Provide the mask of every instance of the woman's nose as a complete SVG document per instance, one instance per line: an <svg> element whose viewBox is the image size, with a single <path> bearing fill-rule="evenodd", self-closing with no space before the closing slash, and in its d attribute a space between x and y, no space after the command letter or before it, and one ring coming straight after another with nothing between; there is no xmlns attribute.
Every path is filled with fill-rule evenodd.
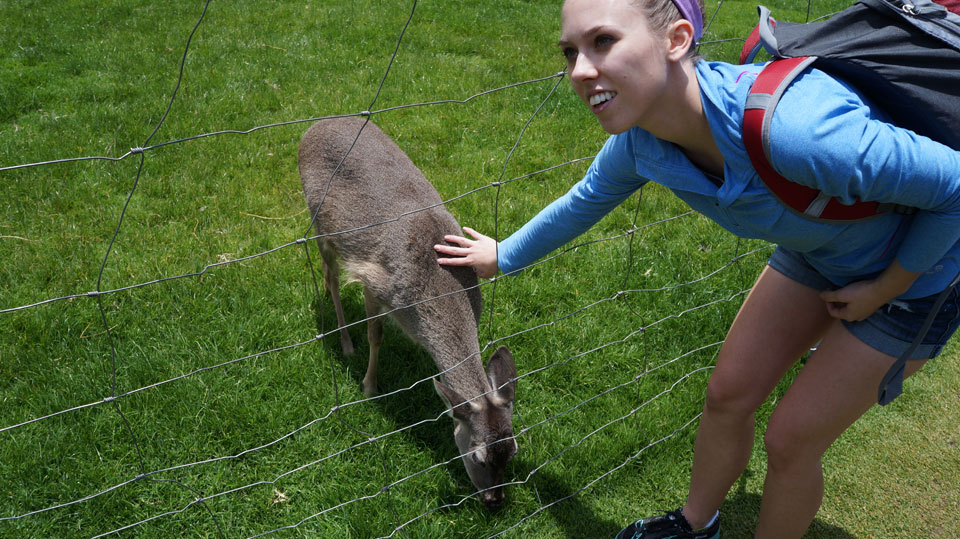
<svg viewBox="0 0 960 539"><path fill-rule="evenodd" d="M587 56L582 54L578 54L570 70L569 77L573 80L579 81L592 79L597 77L597 68L591 59Z"/></svg>

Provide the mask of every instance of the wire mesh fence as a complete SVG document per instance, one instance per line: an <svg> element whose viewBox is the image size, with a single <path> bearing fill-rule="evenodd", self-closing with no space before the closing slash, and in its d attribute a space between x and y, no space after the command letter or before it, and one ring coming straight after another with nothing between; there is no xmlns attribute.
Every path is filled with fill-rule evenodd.
<svg viewBox="0 0 960 539"><path fill-rule="evenodd" d="M0 438L5 496L0 524L2 535L94 536L187 534L257 537L285 532L329 536L493 536L533 533L546 512L571 536L614 524L597 504L630 491L625 475L683 449L676 437L691 437L703 388L726 326L770 248L762 244L741 244L656 190L630 205L578 243L527 268L523 276L502 276L480 285L486 299L481 335L483 354L504 342L517 351L518 391L513 427L521 452L507 474L508 508L493 516L483 511L460 463L445 410L430 388L438 373L425 353L395 330L388 330L382 395L365 399L359 392L360 363L339 353L329 300L319 283L310 214L267 217L254 213L243 186L192 191L186 187L244 173L244 166L279 166L295 175L295 133L322 119L356 114L389 126L402 147L423 144L403 123L453 109L458 118L433 147L433 156L457 154L449 131L477 129L469 117L515 106L512 140L489 142L494 151L479 158L478 183L442 178L445 205L465 224L480 216L499 238L529 214L516 207L555 196L582 173L590 152L543 164L532 157L549 130L537 129L546 117L564 126L567 102L557 95L566 74L555 71L423 102L382 104L385 91L394 99L414 92L392 86L403 66L404 46L423 46L409 31L437 23L417 1L374 10L385 19L380 56L354 58L357 68L374 72L361 90L367 103L358 110L237 128L192 129L219 120L185 121L171 130L185 133L162 141L166 123L185 114L177 107L184 91L203 106L202 90L189 84L207 25L225 25L210 0L191 9L176 7L178 19L165 47L180 53L172 88L148 134L128 150L112 142L103 156L70 157L74 140L38 153L14 121L4 135L7 145L29 147L27 160L0 166L4 182L29 192L31 182L46 182L30 205L8 208L0 318L6 330L2 348L7 370ZM16 217L26 211L41 212L61 242L45 257L48 239L21 232ZM42 194L58 181L96 192L84 206ZM246 217L248 225L227 229L212 214L225 203ZM83 232L71 237L71 218L80 212L104 233L94 238ZM346 296L353 331L364 326L356 289ZM164 24L151 10L128 14L138 24ZM275 142L249 138L278 131L286 149L270 151ZM230 163L217 162L229 147L243 144ZM703 50L726 47L726 39L702 42ZM310 4L284 7L317 13L326 7ZM369 228L408 217L389 214ZM485 141L482 133L465 138L467 146ZM201 163L177 172L179 159ZM142 83L167 88L167 77ZM79 13L93 26L98 13ZM258 35L246 35L239 43L257 43ZM110 107L93 98L85 107ZM707 21L723 15L718 3ZM325 75L334 85L338 66Z"/></svg>

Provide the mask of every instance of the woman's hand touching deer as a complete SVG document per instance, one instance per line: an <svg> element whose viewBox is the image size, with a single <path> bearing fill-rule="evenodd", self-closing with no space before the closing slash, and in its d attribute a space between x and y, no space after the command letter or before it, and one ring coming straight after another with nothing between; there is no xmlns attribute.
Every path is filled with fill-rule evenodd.
<svg viewBox="0 0 960 539"><path fill-rule="evenodd" d="M494 239L484 235L468 227L463 227L464 232L475 239L470 239L466 237L451 235L445 236L444 240L457 246L441 244L435 245L434 249L439 253L451 256L455 258L438 258L438 263L442 265L455 266L472 266L480 278L492 278L499 270L497 259L497 243Z"/></svg>

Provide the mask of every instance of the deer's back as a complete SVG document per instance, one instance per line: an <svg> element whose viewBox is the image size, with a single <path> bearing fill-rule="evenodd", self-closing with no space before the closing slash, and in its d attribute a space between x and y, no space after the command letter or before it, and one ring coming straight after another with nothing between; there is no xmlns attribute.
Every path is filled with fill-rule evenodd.
<svg viewBox="0 0 960 539"><path fill-rule="evenodd" d="M444 310L462 309L464 301L475 319L479 319L480 299L475 273L471 269L442 267L437 264L433 244L442 243L444 234L462 234L456 219L444 208L440 195L401 149L372 122L367 122L359 138L353 143L364 121L361 117L319 121L304 134L299 151L299 167L305 195L311 215L317 213L315 225L318 234L334 234L320 240L336 250L348 272L363 282L382 302L393 307L410 304L465 288L473 288L465 297L440 300L428 308ZM450 302L462 304L443 307ZM339 164L349 149L349 155Z"/></svg>

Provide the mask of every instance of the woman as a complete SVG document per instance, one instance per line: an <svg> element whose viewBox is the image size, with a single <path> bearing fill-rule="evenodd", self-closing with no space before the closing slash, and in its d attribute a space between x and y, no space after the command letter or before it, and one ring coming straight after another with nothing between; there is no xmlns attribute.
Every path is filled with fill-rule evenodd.
<svg viewBox="0 0 960 539"><path fill-rule="evenodd" d="M753 446L754 414L788 370L814 343L821 342L774 410L765 434L768 463L756 536L774 538L801 537L817 513L824 492L820 457L839 435L876 402L878 385L890 366L909 347L934 299L960 270L960 152L894 126L856 90L818 70L807 70L784 93L770 129L771 161L782 175L850 203L857 198L917 207L913 216L888 213L864 223L826 224L799 217L780 204L757 177L744 148L740 128L747 92L760 67L700 61L693 52L702 27L702 6L684 0L567 0L563 6L560 44L574 89L611 136L580 183L500 244L467 227L469 237L449 236L450 245L436 245L442 265L471 265L482 278L522 268L586 230L648 180L664 185L695 209L739 236L766 239L779 245L732 324L707 387L703 414L698 428L688 498L679 510L631 524L617 537L719 537L719 506L747 464ZM955 291L905 370L907 377L939 353L959 322Z"/></svg>

